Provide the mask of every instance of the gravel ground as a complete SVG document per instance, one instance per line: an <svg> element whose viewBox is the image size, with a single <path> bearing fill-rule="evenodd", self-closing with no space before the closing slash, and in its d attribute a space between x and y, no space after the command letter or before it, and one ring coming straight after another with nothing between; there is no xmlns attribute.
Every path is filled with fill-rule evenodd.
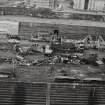
<svg viewBox="0 0 105 105"><path fill-rule="evenodd" d="M81 65L65 64L44 64L37 66L39 65L33 66L19 66L15 65L13 66L12 64L8 64L4 63L6 64L0 64L0 73L2 70L2 72L4 71L11 72L13 71L13 67L15 68L16 78L18 81L29 82L52 82L54 80L54 76L61 75L60 72L62 70L66 71L68 76L72 76L71 75L75 76L79 78L90 77L100 77L104 78L105 76L104 77L105 71L105 66L100 67L87 65ZM14 58L16 56L13 53L9 52L3 53L1 50L0 53L1 57L8 57L10 56ZM25 57L30 60L37 59L39 59L41 56L34 55L30 57L29 56ZM44 59L43 56L42 54L42 59Z"/></svg>
<svg viewBox="0 0 105 105"><path fill-rule="evenodd" d="M77 77L77 78L81 78L81 79L85 77L95 78L99 78L103 77L101 78L105 79L104 76L104 72L105 66L103 70L101 68L93 67L95 66L83 65L67 65L57 64L55 65L48 65L36 66L32 67L34 66L24 67L17 67L16 71L17 79L18 81L29 82L51 82L55 79L53 78L58 75L59 77L59 71L64 70L67 72L67 76L71 76L71 73L76 75L73 75Z"/></svg>

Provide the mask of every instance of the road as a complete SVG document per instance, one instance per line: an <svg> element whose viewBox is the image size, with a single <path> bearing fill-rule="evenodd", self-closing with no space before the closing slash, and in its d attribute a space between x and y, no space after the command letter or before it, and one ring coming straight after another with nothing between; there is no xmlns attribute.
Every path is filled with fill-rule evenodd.
<svg viewBox="0 0 105 105"><path fill-rule="evenodd" d="M56 24L60 25L58 24L65 25L70 25L85 26L100 27L105 27L105 22L94 22L96 21L92 22L94 21L83 20L79 20L65 19L44 19L31 17L19 16L13 16L9 15L11 16L7 15L9 16L0 16L0 21L8 21L23 22L28 22L43 23L54 24L58 25Z"/></svg>

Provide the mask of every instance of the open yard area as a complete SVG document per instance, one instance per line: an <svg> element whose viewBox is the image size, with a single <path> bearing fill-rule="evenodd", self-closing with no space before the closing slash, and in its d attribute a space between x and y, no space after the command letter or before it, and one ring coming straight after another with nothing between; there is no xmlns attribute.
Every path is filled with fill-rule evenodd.
<svg viewBox="0 0 105 105"><path fill-rule="evenodd" d="M8 68L10 72L14 72L16 76L16 80L18 81L31 82L51 82L53 81L55 76L60 75L73 76L77 78L82 79L86 77L93 77L105 79L104 77L105 71L104 72L105 67L104 66L102 67L93 66L84 64L85 65L79 64L66 64L62 63L56 64L58 63L50 64L49 63L38 65L18 65L13 63L13 60L12 63L8 65L4 64L0 64L0 71L4 71L2 70L4 69L8 71ZM75 20L53 19L46 19L34 18L19 16L0 16L0 21L13 21L20 22L43 23L57 25L57 24L62 25L80 26L91 26L93 27L97 25L97 27L105 27L105 23L97 22L84 21L79 20ZM40 53L39 55L34 53L33 55L28 55L22 58L20 55L19 61L20 59L25 61L26 60L30 61L30 62L34 60L36 61L40 60L40 59L44 61L45 58L44 58L43 54ZM10 51L5 51L4 53L1 49L0 53L0 57L5 57L9 58L9 57L14 59L18 56L18 52L16 55L14 52ZM105 57L105 52L94 51L90 51L90 52L94 52L101 56ZM21 40L21 45L30 47L32 43L28 43L28 41L23 41L25 42L24 44ZM88 29L84 30L87 31L88 31ZM79 29L76 30L79 31ZM63 70L63 74L62 72Z"/></svg>
<svg viewBox="0 0 105 105"><path fill-rule="evenodd" d="M3 71L8 72L6 71L13 72L14 70L15 74L15 77L16 81L27 82L25 83L30 82L54 82L54 78L57 76L63 76L65 72L66 74L66 76L75 77L73 78L81 79L81 80L85 78L102 78L102 80L105 80L105 65L104 68L87 65L73 65L55 64L48 65L46 64L47 65L33 66L18 66L14 65L16 66L6 64L2 64L1 66L0 64L0 72L5 72Z"/></svg>

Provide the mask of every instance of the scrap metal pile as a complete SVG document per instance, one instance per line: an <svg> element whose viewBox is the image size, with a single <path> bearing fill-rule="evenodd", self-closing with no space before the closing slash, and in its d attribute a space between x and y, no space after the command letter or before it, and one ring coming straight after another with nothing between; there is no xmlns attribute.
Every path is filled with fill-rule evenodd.
<svg viewBox="0 0 105 105"><path fill-rule="evenodd" d="M7 71L9 68L10 70L8 74L14 74L11 76L15 76L15 68L20 67L29 67L40 66L49 65L51 68L51 73L55 72L53 71L57 71L59 72L61 76L73 76L73 77L81 79L85 77L89 78L95 76L93 75L101 74L98 76L102 76L102 75L104 71L100 71L100 68L102 65L104 69L105 67L105 58L101 59L99 59L97 54L87 54L89 55L82 53L76 53L72 52L68 53L59 53L61 52L56 53L52 52L54 53L47 55L44 53L40 52L36 50L32 50L35 48L32 48L34 43L27 40L20 40L16 41L18 39L15 39L15 41L10 41L9 39L9 41L5 43L1 43L2 46L0 46L0 67L3 67L1 68L0 69L0 74L3 74L4 76L4 68ZM62 65L60 69L60 71L55 67L58 65ZM79 69L71 68L74 64L75 68L77 66L81 67ZM83 68L86 66L89 69L85 70L87 68ZM69 73L65 73L68 71L70 71ZM98 66L98 70L96 69ZM64 69L64 70L61 69L65 68ZM65 69L68 68L68 70ZM6 74L5 78L7 76ZM57 72L56 74L58 74ZM10 77L9 75L8 77ZM57 70L54 70L55 69ZM69 74L71 75L68 75Z"/></svg>
<svg viewBox="0 0 105 105"><path fill-rule="evenodd" d="M97 54L85 54L84 52L82 53L77 53L73 51L72 53L72 51L68 53L63 53L61 52L55 53L53 49L53 53L48 56L49 55L45 55L45 53L39 52L37 50L33 50L34 44L35 43L24 40L20 40L16 41L18 39L15 39L15 41L10 42L10 38L9 41L6 43L1 43L0 50L1 55L0 59L0 63L7 62L13 63L11 62L15 61L13 62L16 63L20 65L35 65L39 64L37 65L46 64L56 64L60 63L67 64L80 64L78 65L82 64L98 66L98 65L103 64L105 63L105 58L99 59ZM72 49L74 50L73 47Z"/></svg>

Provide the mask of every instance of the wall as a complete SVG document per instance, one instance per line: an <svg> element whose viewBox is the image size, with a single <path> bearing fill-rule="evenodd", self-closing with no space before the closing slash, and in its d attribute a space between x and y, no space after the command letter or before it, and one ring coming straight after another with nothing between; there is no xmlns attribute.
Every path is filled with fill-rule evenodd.
<svg viewBox="0 0 105 105"><path fill-rule="evenodd" d="M5 32L12 35L18 35L19 22L15 22L7 21L0 21L0 31Z"/></svg>

